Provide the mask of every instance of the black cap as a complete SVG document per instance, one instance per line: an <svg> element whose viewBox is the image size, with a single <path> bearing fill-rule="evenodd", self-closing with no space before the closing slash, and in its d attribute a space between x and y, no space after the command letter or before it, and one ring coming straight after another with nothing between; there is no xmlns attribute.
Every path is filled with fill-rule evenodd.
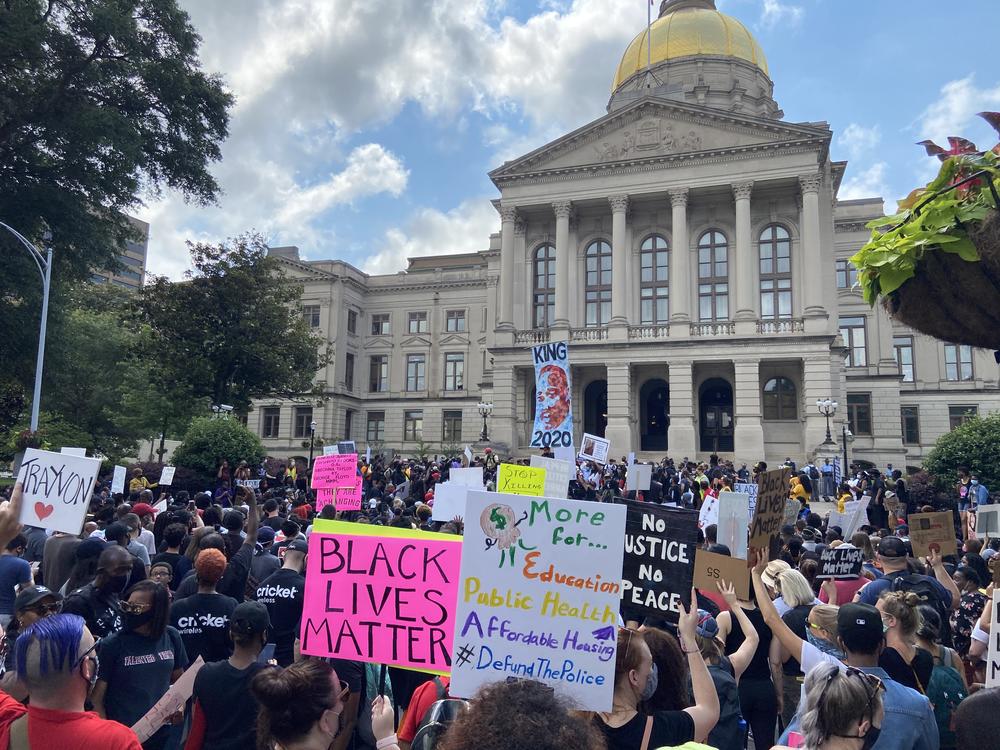
<svg viewBox="0 0 1000 750"><path fill-rule="evenodd" d="M308 553L308 544L306 540L297 538L289 543L286 547L286 552L290 551L299 552L304 554Z"/></svg>
<svg viewBox="0 0 1000 750"><path fill-rule="evenodd" d="M856 653L873 654L883 640L885 632L880 612L874 606L858 603L848 603L839 608L837 619L838 633L848 650Z"/></svg>
<svg viewBox="0 0 1000 750"><path fill-rule="evenodd" d="M57 602L62 600L62 595L44 586L33 586L22 589L15 598L14 607L15 612L23 611L47 597L53 597Z"/></svg>
<svg viewBox="0 0 1000 750"><path fill-rule="evenodd" d="M257 601L246 601L237 605L230 618L230 626L233 631L244 634L252 634L263 633L271 627L268 611L265 605Z"/></svg>
<svg viewBox="0 0 1000 750"><path fill-rule="evenodd" d="M881 557L892 558L902 558L907 556L907 551L906 546L902 539L892 536L881 539L878 546L878 553Z"/></svg>

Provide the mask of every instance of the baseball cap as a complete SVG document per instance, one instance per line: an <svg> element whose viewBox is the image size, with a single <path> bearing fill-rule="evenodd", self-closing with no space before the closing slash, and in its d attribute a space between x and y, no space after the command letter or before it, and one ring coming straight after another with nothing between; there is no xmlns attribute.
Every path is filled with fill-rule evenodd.
<svg viewBox="0 0 1000 750"><path fill-rule="evenodd" d="M155 515L156 511L154 507L147 503L138 503L132 507L132 512L141 517L145 515Z"/></svg>
<svg viewBox="0 0 1000 750"><path fill-rule="evenodd" d="M782 560L772 560L767 565L761 575L762 581L769 587L774 588L778 576L783 572L789 570L791 566L786 562Z"/></svg>
<svg viewBox="0 0 1000 750"><path fill-rule="evenodd" d="M297 538L289 543L286 548L286 552L291 551L300 552L304 554L308 552L308 544L306 540Z"/></svg>
<svg viewBox="0 0 1000 750"><path fill-rule="evenodd" d="M14 604L14 611L17 612L27 609L46 597L53 597L57 602L63 599L62 595L44 586L33 586L22 589L17 595Z"/></svg>
<svg viewBox="0 0 1000 750"><path fill-rule="evenodd" d="M878 554L883 557L892 558L897 558L906 557L907 553L905 543L898 537L889 536L884 538L879 542L878 549Z"/></svg>
<svg viewBox="0 0 1000 750"><path fill-rule="evenodd" d="M263 526L258 529L256 540L258 543L265 544L273 542L276 534L275 530L269 526Z"/></svg>
<svg viewBox="0 0 1000 750"><path fill-rule="evenodd" d="M698 635L708 639L715 639L719 631L719 627L714 617L706 610L698 609L698 620L696 630Z"/></svg>
<svg viewBox="0 0 1000 750"><path fill-rule="evenodd" d="M874 653L884 637L884 628L881 614L874 606L858 603L848 603L840 607L837 616L838 634L849 651L868 654Z"/></svg>
<svg viewBox="0 0 1000 750"><path fill-rule="evenodd" d="M238 633L249 634L262 633L271 627L268 611L265 605L257 601L246 601L237 605L230 618L230 628Z"/></svg>

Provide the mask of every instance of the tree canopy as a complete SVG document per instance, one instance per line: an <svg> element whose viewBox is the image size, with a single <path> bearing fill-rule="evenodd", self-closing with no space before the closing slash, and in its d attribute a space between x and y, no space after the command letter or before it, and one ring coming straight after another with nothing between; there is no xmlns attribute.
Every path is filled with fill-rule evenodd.
<svg viewBox="0 0 1000 750"><path fill-rule="evenodd" d="M958 467L965 467L970 471L977 474L986 487L993 492L1000 492L1000 412L971 419L950 432L941 436L924 462L924 467L942 483L950 487L957 481Z"/></svg>

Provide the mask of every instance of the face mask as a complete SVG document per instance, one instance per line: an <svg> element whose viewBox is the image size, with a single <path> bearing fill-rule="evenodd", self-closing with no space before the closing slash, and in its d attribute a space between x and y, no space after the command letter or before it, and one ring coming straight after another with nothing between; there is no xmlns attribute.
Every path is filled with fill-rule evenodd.
<svg viewBox="0 0 1000 750"><path fill-rule="evenodd" d="M830 655L842 660L845 656L836 646L821 638L814 636L810 628L807 632L807 641L815 647L825 654Z"/></svg>
<svg viewBox="0 0 1000 750"><path fill-rule="evenodd" d="M124 613L125 626L127 630L136 630L149 622L153 619L154 613L152 609L139 614L128 613Z"/></svg>
<svg viewBox="0 0 1000 750"><path fill-rule="evenodd" d="M975 479L971 480L971 485L975 486L979 484L979 481Z"/></svg>
<svg viewBox="0 0 1000 750"><path fill-rule="evenodd" d="M107 578L107 585L106 587L108 591L116 593L122 593L127 588L129 580L129 575L123 575L121 576L115 576Z"/></svg>
<svg viewBox="0 0 1000 750"><path fill-rule="evenodd" d="M880 735L880 728L878 727L870 726L866 734L863 739L862 750L871 750L871 749L877 741Z"/></svg>
<svg viewBox="0 0 1000 750"><path fill-rule="evenodd" d="M640 700L647 701L653 697L658 685L658 672L657 665L654 663L645 687L640 696Z"/></svg>

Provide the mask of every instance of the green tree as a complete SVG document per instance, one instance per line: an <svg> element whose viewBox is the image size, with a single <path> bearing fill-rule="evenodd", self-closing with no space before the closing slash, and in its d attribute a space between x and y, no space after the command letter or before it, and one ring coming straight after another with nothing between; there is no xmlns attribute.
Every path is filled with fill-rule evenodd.
<svg viewBox="0 0 1000 750"><path fill-rule="evenodd" d="M976 473L991 492L1000 491L1000 413L994 413L987 416L974 418L940 437L924 462L924 466L943 486L952 487L957 481L957 469L963 466Z"/></svg>
<svg viewBox="0 0 1000 750"><path fill-rule="evenodd" d="M192 469L206 475L214 477L222 459L227 459L232 467L244 460L253 465L259 464L265 458L265 450L259 438L235 419L227 418L200 417L192 420L181 444L174 453L172 460L174 464Z"/></svg>
<svg viewBox="0 0 1000 750"><path fill-rule="evenodd" d="M137 300L140 320L150 328L173 382L186 382L195 398L209 398L213 403L232 405L238 414L248 413L252 400L267 396L290 397L322 393L315 381L316 371L327 364L327 355L319 352L325 341L310 330L297 310L302 289L285 278L275 260L267 255L267 246L261 236L248 233L216 246L189 243L194 270L183 283L172 283L160 277L144 286Z"/></svg>
<svg viewBox="0 0 1000 750"><path fill-rule="evenodd" d="M200 203L213 202L219 189L208 167L222 156L220 147L228 132L228 111L234 101L219 77L203 73L198 57L199 37L175 0L5 0L0 6L0 218L41 247L47 227L56 256L50 317L57 321L63 302L59 287L69 280L88 278L92 268L112 268L124 243L134 232L123 213L137 205L141 194L154 194L164 186ZM23 383L31 383L41 301L41 285L34 265L9 234L0 230L0 341L0 370Z"/></svg>

